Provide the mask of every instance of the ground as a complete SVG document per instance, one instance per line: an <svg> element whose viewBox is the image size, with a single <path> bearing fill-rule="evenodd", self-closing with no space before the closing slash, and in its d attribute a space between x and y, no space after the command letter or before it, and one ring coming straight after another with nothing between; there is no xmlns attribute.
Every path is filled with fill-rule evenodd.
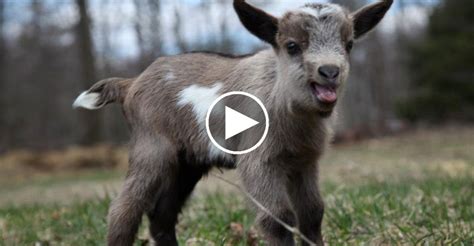
<svg viewBox="0 0 474 246"><path fill-rule="evenodd" d="M321 163L321 185L326 204L324 223L324 239L329 245L360 244L378 245L395 244L437 244L474 245L474 127L459 127L413 130L399 135L336 145L331 148ZM95 245L103 245L106 231L106 215L109 202L119 189L124 170L119 163L114 167L65 169L56 168L53 172L29 169L18 174L11 155L0 159L0 245ZM238 190L211 176L200 184L181 217L178 227L179 241L184 245L256 245L264 243L253 226L253 213L248 210L243 196ZM146 218L136 245L147 244ZM215 175L221 175L233 182L239 183L233 172L222 174L216 170ZM116 156L106 150L104 156ZM71 151L59 156L72 156ZM48 160L55 160L54 155L48 155ZM123 157L123 148L116 151ZM25 163L20 167L25 170Z"/></svg>

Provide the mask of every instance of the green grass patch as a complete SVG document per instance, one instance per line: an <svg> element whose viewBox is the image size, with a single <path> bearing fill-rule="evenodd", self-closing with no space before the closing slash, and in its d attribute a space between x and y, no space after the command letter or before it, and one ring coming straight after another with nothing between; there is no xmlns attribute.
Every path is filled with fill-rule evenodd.
<svg viewBox="0 0 474 246"><path fill-rule="evenodd" d="M427 243L463 245L472 245L474 237L473 228L474 221L473 192L474 182L471 177L464 178L433 178L421 181L412 181L406 180L402 183L395 184L385 183L373 183L356 188L344 188L325 192L327 212L325 216L325 239L332 244L355 243L366 243L378 245L383 244L401 244L417 245Z"/></svg>
<svg viewBox="0 0 474 246"><path fill-rule="evenodd" d="M470 176L463 178L434 177L422 180L407 180L395 183L373 182L359 186L339 186L334 183L324 184L324 194L326 202L326 210L324 222L324 240L331 245L374 244L440 244L471 245L474 241L474 218L473 195L474 180ZM53 245L104 245L106 230L106 216L110 198L93 201L72 203L68 205L26 205L18 207L0 208L0 245L32 245L37 242ZM252 226L254 216L247 208L241 196L235 195L212 194L193 198L184 211L178 226L179 243L184 244L189 240L199 241L203 244L211 242L217 245L246 245L259 242ZM145 243L146 220L144 220L137 245Z"/></svg>
<svg viewBox="0 0 474 246"><path fill-rule="evenodd" d="M106 216L110 199L105 200L77 203L68 206L48 205L30 205L26 206L5 208L0 210L0 214L1 242L5 245L33 245L38 242L44 245L56 244L73 245L98 245L103 244L104 238L106 231Z"/></svg>

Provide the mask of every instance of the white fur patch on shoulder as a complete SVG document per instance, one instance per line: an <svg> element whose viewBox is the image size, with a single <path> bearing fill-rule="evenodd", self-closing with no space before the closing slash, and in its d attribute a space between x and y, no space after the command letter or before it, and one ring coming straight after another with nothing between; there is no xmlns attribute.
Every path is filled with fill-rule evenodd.
<svg viewBox="0 0 474 246"><path fill-rule="evenodd" d="M79 108L79 107L91 110L93 110L101 108L103 105L96 106L99 99L100 94L98 93L90 93L87 91L85 91L81 93L74 102L73 105L74 108Z"/></svg>
<svg viewBox="0 0 474 246"><path fill-rule="evenodd" d="M336 14L342 12L343 12L343 10L339 5L333 4L325 4L320 8L316 8L309 6L302 7L300 10L305 13L313 16L317 18L318 18L332 14Z"/></svg>
<svg viewBox="0 0 474 246"><path fill-rule="evenodd" d="M199 125L204 128L207 112L212 103L220 96L219 91L222 87L222 83L217 83L211 87L206 87L197 85L193 85L189 86L181 91L178 95L178 101L177 105L181 107L187 105L191 105L192 107Z"/></svg>
<svg viewBox="0 0 474 246"><path fill-rule="evenodd" d="M222 83L217 83L210 87L206 87L197 85L193 85L189 86L181 91L178 95L178 101L177 105L180 107L187 105L191 105L197 121L199 126L201 129L203 134L205 134L205 122L208 110L211 105L220 95L219 91L222 87ZM220 158L229 159L231 157L216 147L209 141L208 148L208 159L215 160Z"/></svg>

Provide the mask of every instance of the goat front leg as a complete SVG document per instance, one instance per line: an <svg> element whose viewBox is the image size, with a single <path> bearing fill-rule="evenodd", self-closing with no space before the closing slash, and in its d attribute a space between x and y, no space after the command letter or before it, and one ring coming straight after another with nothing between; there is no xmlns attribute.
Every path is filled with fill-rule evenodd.
<svg viewBox="0 0 474 246"><path fill-rule="evenodd" d="M324 211L324 204L319 191L318 182L318 176L317 165L306 168L308 169L295 171L289 176L288 189L291 201L296 214L300 231L302 233L310 240L318 245L324 245L322 238L321 227ZM303 241L302 245L310 245Z"/></svg>
<svg viewBox="0 0 474 246"><path fill-rule="evenodd" d="M129 246L133 245L143 214L153 208L153 204L157 193L161 190L167 190L171 185L172 180L168 177L173 177L177 164L176 151L172 145L164 138L147 136L146 138L141 138L132 143L130 153L130 162L129 169L123 189L117 198L113 201L109 210L108 221L108 232L107 237L108 245L113 246Z"/></svg>
<svg viewBox="0 0 474 246"><path fill-rule="evenodd" d="M290 206L290 203L285 184L287 180L284 171L277 166L266 164L259 164L253 163L246 166L242 165L238 165L240 174L246 189L252 196L275 216L289 225L294 226L296 221L294 214ZM276 246L285 245L294 245L294 241L293 234L290 232L269 215L258 208L256 221L269 245Z"/></svg>

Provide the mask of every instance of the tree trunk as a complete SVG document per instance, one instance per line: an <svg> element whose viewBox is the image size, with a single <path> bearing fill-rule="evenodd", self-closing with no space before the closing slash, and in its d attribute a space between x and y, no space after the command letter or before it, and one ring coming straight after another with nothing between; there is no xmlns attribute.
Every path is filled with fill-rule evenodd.
<svg viewBox="0 0 474 246"><path fill-rule="evenodd" d="M94 50L92 38L92 27L90 18L87 11L87 0L76 0L76 6L79 13L79 22L77 26L77 31L76 36L78 44L78 49L79 53L78 55L81 68L81 79L84 88L89 88L92 84L96 82L96 72L94 60ZM99 142L101 138L101 119L97 113L98 112L81 112L81 119L83 120L84 132L79 142L83 145L90 145Z"/></svg>
<svg viewBox="0 0 474 246"><path fill-rule="evenodd" d="M180 13L180 11L178 7L176 7L174 8L174 12L175 20L173 26L173 33L175 37L176 42L176 46L178 47L180 52L184 52L188 51L189 48L182 33L183 32L182 23L182 17Z"/></svg>
<svg viewBox="0 0 474 246"><path fill-rule="evenodd" d="M5 2L0 0L0 115L1 113L0 120L0 135L3 137L0 137L0 154L6 149L6 145L8 141L7 129L5 115L6 106L5 103L5 97L4 93L6 86L6 78L7 80L6 71L7 71L6 66L6 53L7 51L4 36L4 16Z"/></svg>
<svg viewBox="0 0 474 246"><path fill-rule="evenodd" d="M133 0L136 12L134 23L134 26L140 52L139 57L139 70L142 70L149 66L162 52L161 17L161 5L159 0L150 0L146 1L140 0Z"/></svg>
<svg viewBox="0 0 474 246"><path fill-rule="evenodd" d="M162 41L161 18L161 1L159 0L150 0L148 1L149 9L149 14L150 22L149 26L150 34L150 38L151 52L152 60L156 59L162 52Z"/></svg>
<svg viewBox="0 0 474 246"><path fill-rule="evenodd" d="M135 32L137 39L137 43L139 50L139 57L138 66L139 64L138 70L141 71L145 69L149 60L145 57L147 56L148 48L145 40L144 27L143 27L145 11L146 6L144 6L145 2L142 0L134 0L134 4L136 11L135 19L134 22L134 26Z"/></svg>

